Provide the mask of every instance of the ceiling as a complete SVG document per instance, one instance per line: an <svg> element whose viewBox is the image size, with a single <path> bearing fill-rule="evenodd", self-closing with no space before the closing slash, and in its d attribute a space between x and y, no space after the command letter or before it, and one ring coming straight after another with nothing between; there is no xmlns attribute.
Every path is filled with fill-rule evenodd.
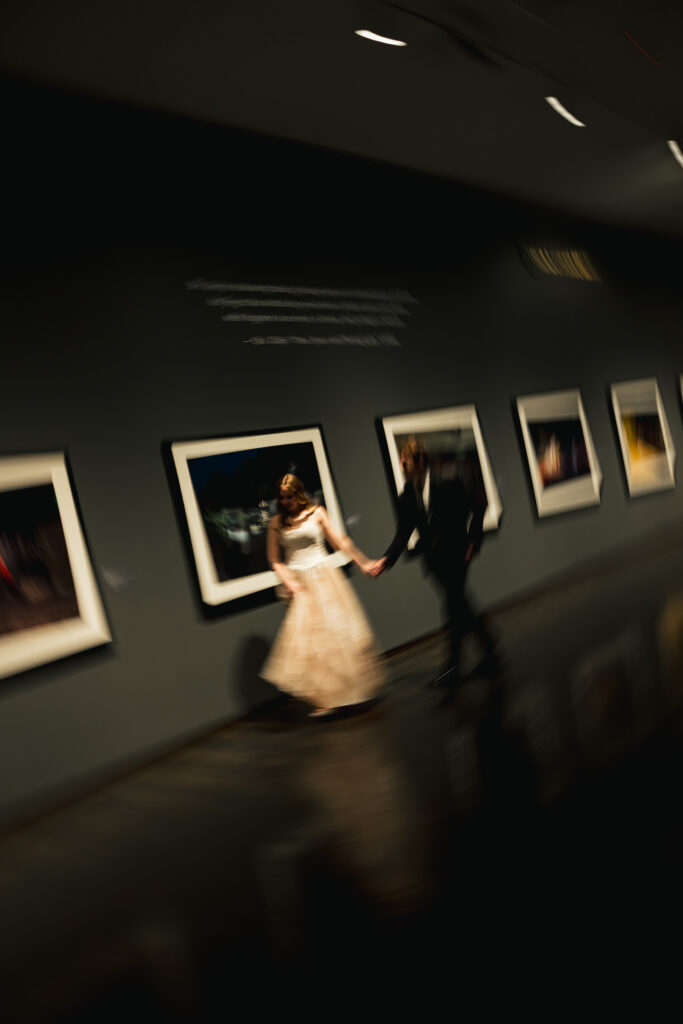
<svg viewBox="0 0 683 1024"><path fill-rule="evenodd" d="M253 0L191 0L2 0L0 7L0 69L10 75L94 96L308 143L415 169L606 223L683 236L683 168L675 161L666 140L683 141L683 11L680 0L491 0ZM360 27L404 40L406 47L380 45L354 35ZM549 106L544 97L555 96L585 127L572 126Z"/></svg>

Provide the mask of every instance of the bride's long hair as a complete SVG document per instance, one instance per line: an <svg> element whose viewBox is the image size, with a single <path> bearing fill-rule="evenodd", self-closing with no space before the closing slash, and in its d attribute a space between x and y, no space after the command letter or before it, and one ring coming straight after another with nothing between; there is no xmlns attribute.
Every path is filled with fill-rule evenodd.
<svg viewBox="0 0 683 1024"><path fill-rule="evenodd" d="M303 510L308 508L313 509L314 504L306 492L303 484L295 475L287 473L276 482L277 498L277 505L280 515L280 522L281 528L288 526L292 517L297 516ZM290 511L286 510L282 505L280 501L280 494L283 489L290 492L296 501L296 508Z"/></svg>

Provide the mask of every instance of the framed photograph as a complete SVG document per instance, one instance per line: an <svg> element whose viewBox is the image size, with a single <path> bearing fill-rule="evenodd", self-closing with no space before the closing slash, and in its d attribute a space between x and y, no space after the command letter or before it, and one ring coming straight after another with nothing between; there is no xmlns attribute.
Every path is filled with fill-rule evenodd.
<svg viewBox="0 0 683 1024"><path fill-rule="evenodd" d="M600 503L601 472L585 414L579 389L523 397L517 398L517 408L522 437L527 457L532 485L539 517L565 512L582 507Z"/></svg>
<svg viewBox="0 0 683 1024"><path fill-rule="evenodd" d="M301 479L310 497L325 508L335 529L346 533L333 483L321 429L315 426L292 430L170 443L170 454L177 481L201 598L206 605L216 606L272 588L281 581L268 565L265 545L268 523L277 510L276 480L288 472ZM336 552L329 555L330 564L340 566L349 563L348 555Z"/></svg>
<svg viewBox="0 0 683 1024"><path fill-rule="evenodd" d="M0 458L0 677L5 677L110 641L111 636L81 526L64 453L57 453Z"/></svg>
<svg viewBox="0 0 683 1024"><path fill-rule="evenodd" d="M674 487L675 451L656 379L650 378L611 385L611 395L617 433L619 438L629 494L635 496Z"/></svg>
<svg viewBox="0 0 683 1024"><path fill-rule="evenodd" d="M405 480L401 469L399 455L403 443L413 437L420 438L428 453L432 470L441 477L462 476L468 484L487 504L483 525L484 531L497 529L502 513L502 507L474 404L450 408L384 417L379 421L396 497L403 491ZM408 549L414 548L418 539L416 530L409 540Z"/></svg>

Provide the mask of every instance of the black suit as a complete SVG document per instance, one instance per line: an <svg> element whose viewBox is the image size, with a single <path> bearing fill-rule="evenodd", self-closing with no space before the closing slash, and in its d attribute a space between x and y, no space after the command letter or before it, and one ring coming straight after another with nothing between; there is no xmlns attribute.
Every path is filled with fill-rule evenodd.
<svg viewBox="0 0 683 1024"><path fill-rule="evenodd" d="M457 670L462 639L470 629L474 629L486 654L491 654L494 645L480 618L473 613L464 591L469 562L465 560L467 551L471 543L475 553L480 549L483 536L483 521L486 503L475 499L474 490L467 487L461 478L440 480L432 475L430 479L430 494L427 512L422 502L421 485L417 490L413 482L407 482L398 502L398 523L396 533L385 554L387 569L391 568L405 549L414 529L419 531L419 541L416 550L421 553L427 571L437 580L444 595L449 624L451 649L449 668Z"/></svg>

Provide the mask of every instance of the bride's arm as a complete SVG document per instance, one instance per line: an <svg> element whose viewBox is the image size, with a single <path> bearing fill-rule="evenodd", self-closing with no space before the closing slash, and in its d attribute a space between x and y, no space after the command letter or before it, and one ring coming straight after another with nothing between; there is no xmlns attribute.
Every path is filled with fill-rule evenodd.
<svg viewBox="0 0 683 1024"><path fill-rule="evenodd" d="M287 568L281 557L281 547L279 533L280 517L275 515L269 522L267 536L267 558L271 567L281 579L283 584L289 592L293 594L299 592L302 588L300 584Z"/></svg>
<svg viewBox="0 0 683 1024"><path fill-rule="evenodd" d="M346 534L341 534L336 531L330 522L328 514L324 508L319 507L316 513L316 518L323 530L325 536L330 545L336 550L340 550L347 554L352 560L364 573L369 574L371 568L374 564L364 553L357 548Z"/></svg>

